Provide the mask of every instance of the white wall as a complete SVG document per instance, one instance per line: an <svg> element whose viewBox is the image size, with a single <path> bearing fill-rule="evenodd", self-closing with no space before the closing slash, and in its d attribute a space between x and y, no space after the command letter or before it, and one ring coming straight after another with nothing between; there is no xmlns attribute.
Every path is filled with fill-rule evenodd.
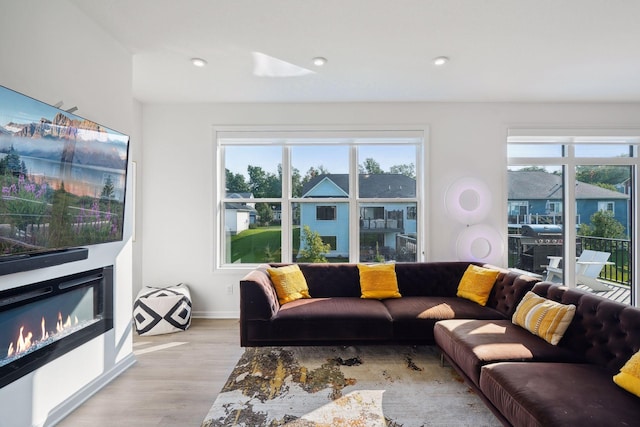
<svg viewBox="0 0 640 427"><path fill-rule="evenodd" d="M144 170L142 177L144 184L142 229L144 234L142 257L142 285L165 285L182 282L191 286L195 316L225 317L238 315L238 282L247 270L214 270L215 230L212 218L215 200L214 188L214 154L212 125L381 125L424 124L430 126L430 142L427 157L426 179L429 198L425 212L427 224L422 237L430 261L456 259L455 243L462 226L449 218L444 207L445 190L458 178L470 176L482 179L493 192L493 207L485 223L504 233L506 226L506 136L509 126L546 127L611 127L640 125L640 104L569 104L445 103L360 103L356 104L247 104L147 105L143 106ZM233 295L226 294L229 285L233 286ZM506 266L506 251L503 258Z"/></svg>
<svg viewBox="0 0 640 427"><path fill-rule="evenodd" d="M18 1L3 1L0 16L0 84L50 104L64 101L63 108L78 107L76 114L131 135L133 158L139 153L140 128L134 119L141 116L141 107L132 101L132 56L65 0L22 0ZM114 375L132 363L131 325L133 250L131 239L132 230L131 201L128 196L124 242L89 247L89 259L34 271L0 276L0 290L115 263L114 329L28 375L0 389L0 427L50 425L82 401Z"/></svg>

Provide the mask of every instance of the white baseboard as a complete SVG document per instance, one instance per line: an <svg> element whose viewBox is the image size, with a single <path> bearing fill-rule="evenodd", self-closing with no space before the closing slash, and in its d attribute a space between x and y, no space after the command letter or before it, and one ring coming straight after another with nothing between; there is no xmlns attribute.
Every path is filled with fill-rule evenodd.
<svg viewBox="0 0 640 427"><path fill-rule="evenodd" d="M218 319L239 319L240 315L239 311L192 311L192 317L195 318Z"/></svg>
<svg viewBox="0 0 640 427"><path fill-rule="evenodd" d="M54 426L96 393L134 364L136 363L136 359L133 354L129 354L111 369L98 377L81 389L64 402L53 409L49 414L48 419L40 426L45 427L50 427Z"/></svg>

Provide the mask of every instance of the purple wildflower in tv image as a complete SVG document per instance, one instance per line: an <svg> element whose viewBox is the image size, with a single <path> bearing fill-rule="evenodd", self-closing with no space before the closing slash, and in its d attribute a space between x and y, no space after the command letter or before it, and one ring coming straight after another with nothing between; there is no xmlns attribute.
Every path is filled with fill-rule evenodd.
<svg viewBox="0 0 640 427"><path fill-rule="evenodd" d="M0 259L11 255L28 254L122 240L124 216L129 137L99 124L0 86Z"/></svg>

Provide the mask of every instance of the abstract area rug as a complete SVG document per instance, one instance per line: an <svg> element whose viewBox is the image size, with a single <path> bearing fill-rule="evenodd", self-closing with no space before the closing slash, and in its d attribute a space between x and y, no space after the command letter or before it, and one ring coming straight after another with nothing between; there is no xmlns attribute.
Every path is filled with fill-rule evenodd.
<svg viewBox="0 0 640 427"><path fill-rule="evenodd" d="M401 427L436 426L497 426L501 425L479 398L462 380L452 367L441 367L439 355L434 347L390 346L328 347L279 347L247 348L234 369L203 422L201 427L236 426L283 426L292 427L353 426L371 427L378 426Z"/></svg>

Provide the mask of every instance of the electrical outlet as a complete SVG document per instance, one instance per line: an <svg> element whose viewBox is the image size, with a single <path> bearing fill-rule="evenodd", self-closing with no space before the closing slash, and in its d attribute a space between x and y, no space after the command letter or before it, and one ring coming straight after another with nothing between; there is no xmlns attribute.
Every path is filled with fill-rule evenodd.
<svg viewBox="0 0 640 427"><path fill-rule="evenodd" d="M233 285L228 285L227 288L227 294L229 295L233 295Z"/></svg>

